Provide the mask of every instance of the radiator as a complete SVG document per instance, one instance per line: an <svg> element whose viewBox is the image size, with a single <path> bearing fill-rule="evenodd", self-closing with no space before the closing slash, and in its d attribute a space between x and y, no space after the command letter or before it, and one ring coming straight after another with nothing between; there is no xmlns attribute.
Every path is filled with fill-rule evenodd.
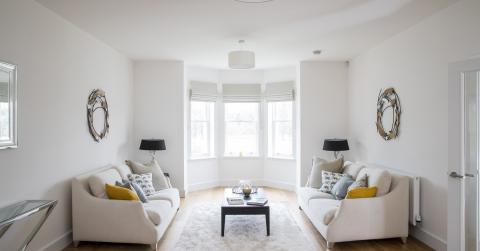
<svg viewBox="0 0 480 251"><path fill-rule="evenodd" d="M392 173L409 177L410 179L409 192L410 194L409 199L410 199L409 203L410 207L409 218L410 223L415 227L417 223L422 221L422 219L420 213L420 202L421 196L420 198L421 179L420 177L413 174L398 170L390 168L382 167L387 169Z"/></svg>

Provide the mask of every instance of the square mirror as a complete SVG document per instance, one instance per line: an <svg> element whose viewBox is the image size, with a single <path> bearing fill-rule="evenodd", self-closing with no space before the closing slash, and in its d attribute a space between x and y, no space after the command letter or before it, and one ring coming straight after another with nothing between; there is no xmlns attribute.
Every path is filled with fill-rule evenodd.
<svg viewBox="0 0 480 251"><path fill-rule="evenodd" d="M17 148L17 108L16 106L17 100L16 89L17 91L16 80L16 74L17 68L15 65L3 62L0 61L0 149L11 148Z"/></svg>

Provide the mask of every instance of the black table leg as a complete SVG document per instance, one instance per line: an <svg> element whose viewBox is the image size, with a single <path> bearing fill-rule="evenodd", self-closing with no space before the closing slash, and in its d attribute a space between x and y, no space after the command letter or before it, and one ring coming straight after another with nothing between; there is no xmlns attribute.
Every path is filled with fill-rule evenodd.
<svg viewBox="0 0 480 251"><path fill-rule="evenodd" d="M270 219L269 210L268 210L265 215L266 219L266 224L267 236L270 236Z"/></svg>
<svg viewBox="0 0 480 251"><path fill-rule="evenodd" d="M222 238L224 236L225 222L225 214L222 208L221 217L221 234Z"/></svg>

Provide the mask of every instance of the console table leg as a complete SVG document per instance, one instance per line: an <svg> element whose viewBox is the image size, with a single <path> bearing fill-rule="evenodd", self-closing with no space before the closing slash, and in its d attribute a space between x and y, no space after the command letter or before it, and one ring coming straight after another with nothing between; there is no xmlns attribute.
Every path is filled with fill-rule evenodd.
<svg viewBox="0 0 480 251"><path fill-rule="evenodd" d="M24 251L26 250L28 245L35 236L48 217L55 207L57 203L56 201L50 205L47 210L45 214L38 224L36 225L32 231L28 236L22 245L19 249L19 251Z"/></svg>
<svg viewBox="0 0 480 251"><path fill-rule="evenodd" d="M221 217L221 234L222 238L224 236L225 222L225 214L222 210Z"/></svg>
<svg viewBox="0 0 480 251"><path fill-rule="evenodd" d="M266 220L266 224L267 236L270 236L270 218L269 211L267 211L266 215L265 213Z"/></svg>

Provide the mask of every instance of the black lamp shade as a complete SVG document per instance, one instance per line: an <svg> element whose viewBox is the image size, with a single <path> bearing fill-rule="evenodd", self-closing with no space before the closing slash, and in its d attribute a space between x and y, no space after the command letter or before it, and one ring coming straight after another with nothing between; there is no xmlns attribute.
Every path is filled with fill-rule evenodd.
<svg viewBox="0 0 480 251"><path fill-rule="evenodd" d="M166 148L165 141L162 139L147 139L149 140L143 139L141 142L139 150L148 150L153 151L166 150Z"/></svg>
<svg viewBox="0 0 480 251"><path fill-rule="evenodd" d="M345 139L325 139L324 141L323 150L328 151L345 151L349 150L349 148L348 141Z"/></svg>

